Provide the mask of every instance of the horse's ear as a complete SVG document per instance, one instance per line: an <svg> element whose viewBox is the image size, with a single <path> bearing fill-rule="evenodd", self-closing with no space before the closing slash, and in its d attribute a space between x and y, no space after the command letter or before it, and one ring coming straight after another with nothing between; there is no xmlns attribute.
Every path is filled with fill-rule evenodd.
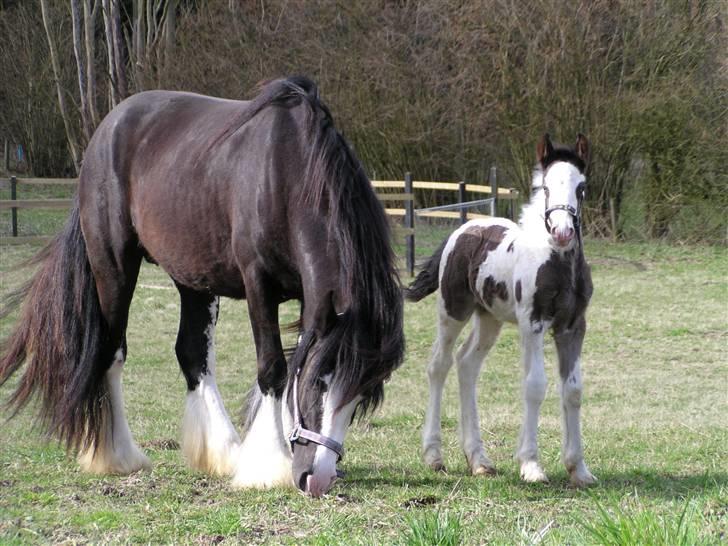
<svg viewBox="0 0 728 546"><path fill-rule="evenodd" d="M578 133L575 148L577 155L583 160L585 165L589 165L590 155L590 145L588 140L586 136L581 133Z"/></svg>
<svg viewBox="0 0 728 546"><path fill-rule="evenodd" d="M545 158L549 156L553 151L553 146L549 134L545 133L539 142L537 146L537 161L542 164Z"/></svg>

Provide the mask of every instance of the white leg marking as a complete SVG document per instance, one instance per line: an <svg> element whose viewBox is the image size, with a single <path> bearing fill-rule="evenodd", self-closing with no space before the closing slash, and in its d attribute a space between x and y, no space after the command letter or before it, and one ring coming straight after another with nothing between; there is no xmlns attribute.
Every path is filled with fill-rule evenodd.
<svg viewBox="0 0 728 546"><path fill-rule="evenodd" d="M323 396L323 407L322 424L320 434L343 444L350 423L355 409L361 398L356 398L341 408L337 410L342 399L340 390L337 384L332 384ZM313 471L307 478L307 492L315 497L320 496L330 489L337 477L336 468L338 457L334 451L326 447L318 445L316 449L313 465Z"/></svg>
<svg viewBox="0 0 728 546"><path fill-rule="evenodd" d="M292 474L292 459L289 447L284 433L282 419L282 409L286 397L284 392L283 398L278 400L272 395L263 396L254 420L249 429L240 449L232 483L233 487L248 488L295 487Z"/></svg>
<svg viewBox="0 0 728 546"><path fill-rule="evenodd" d="M517 458L521 465L521 477L528 482L546 482L548 478L538 463L537 430L540 407L545 395L547 382L544 368L543 345L545 325L539 327L538 332L534 332L530 323L520 328L524 370L523 394L524 398L524 419L517 454Z"/></svg>
<svg viewBox="0 0 728 546"><path fill-rule="evenodd" d="M480 426L477 405L477 384L484 358L496 340L502 324L487 313L474 313L472 323L474 328L467 340L458 353L458 377L460 397L461 415L459 425L460 443L471 471L473 475L495 474L495 466L486 454L480 433Z"/></svg>
<svg viewBox="0 0 728 546"><path fill-rule="evenodd" d="M192 468L214 475L227 475L232 474L240 442L239 437L232 425L217 387L214 374L208 372L201 379L195 390L188 393L182 427L182 444L184 456Z"/></svg>
<svg viewBox="0 0 728 546"><path fill-rule="evenodd" d="M142 469L151 469L151 462L134 441L125 415L122 386L123 353L120 348L116 353L113 364L107 372L105 376L111 404L111 415L100 434L98 443L79 453L78 461L83 471L99 474L111 474L126 475Z"/></svg>
<svg viewBox="0 0 728 546"><path fill-rule="evenodd" d="M240 443L240 439L231 422L216 384L215 375L216 363L214 341L215 318L217 314L217 298L209 307L211 322L205 332L208 341L207 350L207 373L200 378L197 387L187 394L182 430L182 448L185 457L191 467L210 474L221 475L230 475L233 471Z"/></svg>
<svg viewBox="0 0 728 546"><path fill-rule="evenodd" d="M592 484L597 481L587 467L584 461L580 427L580 412L582 392L582 384L580 368L580 362L578 358L573 369L567 378L562 381L561 388L563 429L562 458L564 464L569 472L572 485L580 487Z"/></svg>
<svg viewBox="0 0 728 546"><path fill-rule="evenodd" d="M422 439L423 458L426 464L435 470L445 470L441 452L441 403L444 386L447 375L453 363L453 348L459 334L468 321L458 321L447 315L442 298L438 293L438 336L433 345L431 359L428 365L427 371L429 382L429 400L424 423Z"/></svg>

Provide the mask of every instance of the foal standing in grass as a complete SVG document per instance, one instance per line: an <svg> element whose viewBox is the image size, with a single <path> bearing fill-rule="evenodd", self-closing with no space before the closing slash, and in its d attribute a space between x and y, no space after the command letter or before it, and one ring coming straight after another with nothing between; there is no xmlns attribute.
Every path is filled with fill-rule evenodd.
<svg viewBox="0 0 728 546"><path fill-rule="evenodd" d="M519 329L524 370L523 391L525 416L516 454L522 478L528 482L547 482L547 477L538 461L537 434L539 410L545 395L547 382L544 366L544 336L550 328L553 333L559 360L563 423L562 458L574 486L584 486L597 481L584 463L579 418L582 393L580 354L586 329L585 312L592 293L590 270L584 257L580 226L581 206L584 195L589 149L588 140L580 133L574 148L553 145L547 134L538 143L531 201L523 209L519 225L502 218L470 221L455 231L429 260L405 294L408 299L417 301L438 290L438 332L428 369L430 396L423 433L424 462L437 471L444 468L441 451L440 407L444 382L453 362L452 354L456 338L472 316L472 332L458 352L457 361L461 408L460 425L460 442L472 475L493 474L496 469L486 454L480 434L476 395L476 387L483 360L497 338L503 322L516 323Z"/></svg>

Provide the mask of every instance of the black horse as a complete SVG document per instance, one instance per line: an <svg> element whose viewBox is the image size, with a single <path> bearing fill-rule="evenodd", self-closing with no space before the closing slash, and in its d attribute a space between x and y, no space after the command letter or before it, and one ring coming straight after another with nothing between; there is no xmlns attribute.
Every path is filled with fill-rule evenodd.
<svg viewBox="0 0 728 546"><path fill-rule="evenodd" d="M183 449L191 466L208 472L233 475L234 484L258 488L291 483L315 496L325 493L333 483L345 433L357 409L366 412L382 400L383 383L403 359L402 303L385 214L357 158L337 130L312 81L296 76L267 83L253 101L242 102L169 91L145 91L126 100L105 117L88 146L80 176L77 202L62 233L36 258L39 270L14 300L23 302L20 321L0 354L0 385L26 362L25 372L9 403L17 412L37 391L41 399L40 418L50 432L79 453L81 467L92 472L126 474L149 465L149 461L133 441L123 409L121 373L126 356L126 331L129 308L142 259L158 264L173 278L181 298L181 315L176 352L188 389L183 429ZM247 299L257 354L257 384L249 407L247 435L241 444L216 388L213 334L220 296ZM291 298L301 300L300 339L287 364L280 338L278 305Z"/></svg>

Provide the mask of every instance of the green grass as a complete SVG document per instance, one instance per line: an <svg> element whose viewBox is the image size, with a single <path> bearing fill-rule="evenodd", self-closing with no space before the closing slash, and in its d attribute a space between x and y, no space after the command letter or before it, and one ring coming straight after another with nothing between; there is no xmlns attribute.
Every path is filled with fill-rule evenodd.
<svg viewBox="0 0 728 546"><path fill-rule="evenodd" d="M522 484L512 457L521 420L520 373L517 335L514 327L506 327L485 366L479 385L481 427L486 449L500 471L494 478L469 478L457 441L457 389L454 374L449 378L443 403L443 453L450 473L432 473L420 462L420 433L427 397L425 367L434 333L434 298L406 306L407 359L386 386L386 403L372 418L351 427L342 468L348 475L324 498L315 501L289 490L245 491L232 490L225 479L204 476L187 469L176 445L186 389L173 353L180 304L172 283L159 268L144 265L132 307L128 338L130 355L123 381L131 429L154 463L153 470L126 477L98 477L81 474L74 460L32 428L32 408L0 426L0 543L133 543L432 544L604 544L656 543L663 530L669 544L685 536L697 543L718 544L728 537L728 260L725 248L609 243L587 240L587 255L592 264L595 287L583 357L584 393L582 417L586 459L600 483L587 491L573 490L559 461L560 423L554 348L547 346L550 385L542 411L539 439L543 464L552 481L548 484ZM245 303L225 300L217 333L219 386L231 414L237 415L253 377L255 356ZM11 268L36 250L28 247L0 247L0 293L5 294L28 276ZM422 256L439 243L442 233L417 238ZM289 323L296 315L296 305L286 305L280 321ZM0 399L7 400L12 385L0 388ZM7 334L12 322L4 321L0 332Z"/></svg>

